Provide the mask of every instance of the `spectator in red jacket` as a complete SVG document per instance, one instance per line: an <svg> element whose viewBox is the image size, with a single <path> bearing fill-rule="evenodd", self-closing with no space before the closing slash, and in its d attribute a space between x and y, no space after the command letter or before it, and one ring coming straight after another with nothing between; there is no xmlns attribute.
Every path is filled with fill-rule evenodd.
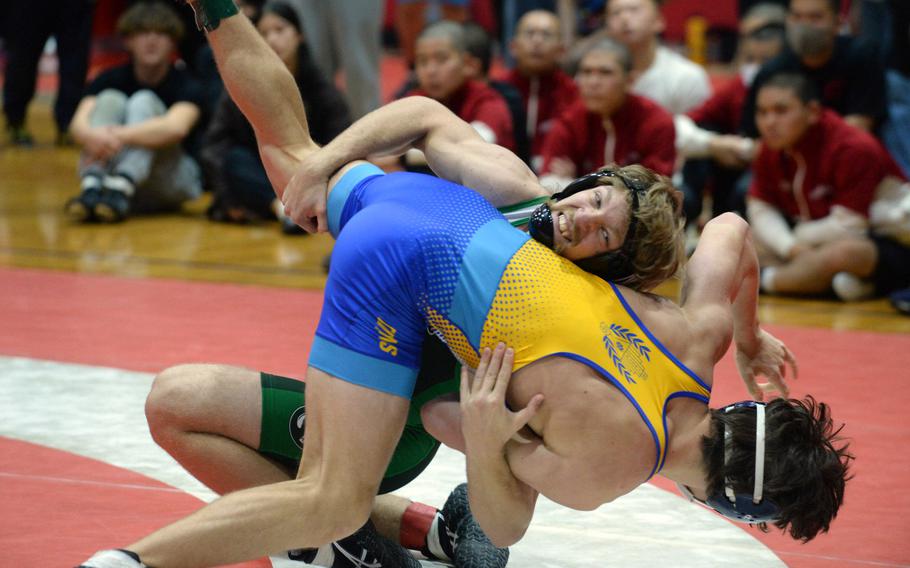
<svg viewBox="0 0 910 568"><path fill-rule="evenodd" d="M509 46L510 52L515 61L515 67L505 76L505 81L516 87L522 95L527 123L515 127L524 129L531 143L531 165L538 172L542 165L542 149L545 138L557 117L578 99L578 90L574 80L559 67L564 51L560 21L554 13L544 10L533 10L524 14L517 23L516 32Z"/></svg>
<svg viewBox="0 0 910 568"><path fill-rule="evenodd" d="M748 215L763 266L761 287L767 292L798 294L820 294L832 289L842 300L854 300L885 293L910 285L910 248L883 234L883 228L870 221L870 207L876 196L891 193L906 183L897 165L877 140L860 128L850 125L832 111L822 108L812 83L802 75L782 74L770 78L758 91L756 121L763 143L754 165L754 174L748 201Z"/></svg>
<svg viewBox="0 0 910 568"><path fill-rule="evenodd" d="M465 64L466 43L463 25L454 22L440 21L427 27L417 39L415 69L419 87L407 94L428 96L442 103L477 130L486 141L504 146L510 150L514 149L512 121L505 101L495 90L481 82L469 78L469 70Z"/></svg>
<svg viewBox="0 0 910 568"><path fill-rule="evenodd" d="M549 133L544 144L542 173L547 177L547 183L561 187L566 181L609 164L626 165L639 163L669 177L673 172L676 155L674 144L675 133L672 116L657 104L646 98L630 93L630 77L631 61L628 50L621 44L609 39L604 39L592 46L581 58L577 78L581 99L560 116Z"/></svg>

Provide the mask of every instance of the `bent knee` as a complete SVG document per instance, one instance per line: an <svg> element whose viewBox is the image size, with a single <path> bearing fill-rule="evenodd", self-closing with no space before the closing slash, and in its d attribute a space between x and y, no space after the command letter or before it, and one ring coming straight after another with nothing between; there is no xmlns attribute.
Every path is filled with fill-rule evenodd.
<svg viewBox="0 0 910 568"><path fill-rule="evenodd" d="M186 419L194 414L194 409L199 407L208 397L211 383L218 372L218 365L183 364L170 367L162 371L155 377L145 403L145 413L153 437L169 428L180 428Z"/></svg>

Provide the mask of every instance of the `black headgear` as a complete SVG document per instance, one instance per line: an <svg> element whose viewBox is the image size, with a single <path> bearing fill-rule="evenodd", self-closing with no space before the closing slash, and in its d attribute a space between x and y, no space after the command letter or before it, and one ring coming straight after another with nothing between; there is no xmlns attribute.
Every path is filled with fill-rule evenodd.
<svg viewBox="0 0 910 568"><path fill-rule="evenodd" d="M579 267L606 280L622 284L628 281L633 274L632 254L636 236L637 220L636 213L638 209L639 197L647 191L648 187L644 182L621 174L613 169L606 169L580 177L570 183L565 189L553 195L553 199L557 202L578 192L598 186L603 177L615 177L621 180L631 193L630 224L623 244L620 249L596 256L575 261ZM544 203L533 212L529 222L529 234L536 240L552 249L554 245L552 212L548 204Z"/></svg>

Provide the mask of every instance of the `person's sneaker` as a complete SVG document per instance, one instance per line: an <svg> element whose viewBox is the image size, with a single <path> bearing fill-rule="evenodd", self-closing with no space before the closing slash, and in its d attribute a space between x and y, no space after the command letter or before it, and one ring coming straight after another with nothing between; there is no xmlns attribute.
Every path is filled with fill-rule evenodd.
<svg viewBox="0 0 910 568"><path fill-rule="evenodd" d="M97 204L94 209L96 218L100 221L106 223L117 223L125 220L129 213L130 201L129 197L126 193L116 190L103 189Z"/></svg>
<svg viewBox="0 0 910 568"><path fill-rule="evenodd" d="M131 197L135 190L134 183L123 175L110 175L103 178L102 185L103 189L98 203L95 207L95 215L98 220L107 223L117 223L123 221L129 214Z"/></svg>
<svg viewBox="0 0 910 568"><path fill-rule="evenodd" d="M92 175L88 175L82 178L80 195L72 198L65 203L64 208L64 212L72 221L79 222L89 222L95 220L95 215L94 208L99 203L102 189L100 177Z"/></svg>
<svg viewBox="0 0 910 568"><path fill-rule="evenodd" d="M845 272L840 272L835 274L832 280L832 287L837 297L846 302L864 300L873 297L875 292L875 285L852 274Z"/></svg>
<svg viewBox="0 0 910 568"><path fill-rule="evenodd" d="M32 135L24 125L13 126L11 125L7 127L7 131L10 144L23 147L32 147L34 144L34 139Z"/></svg>
<svg viewBox="0 0 910 568"><path fill-rule="evenodd" d="M90 558L75 568L148 568L139 559L138 555L129 551L117 549L103 550L96 553Z"/></svg>
<svg viewBox="0 0 910 568"><path fill-rule="evenodd" d="M892 306L899 312L910 316L910 288L909 288L892 293L889 298Z"/></svg>
<svg viewBox="0 0 910 568"><path fill-rule="evenodd" d="M468 499L467 484L463 483L453 490L443 507L441 513L448 530L454 534L454 567L459 568L498 568L506 566L509 556L509 548L497 548L492 543L475 520L470 510Z"/></svg>
<svg viewBox="0 0 910 568"><path fill-rule="evenodd" d="M379 535L372 523L368 521L366 525L350 536L320 548L288 551L288 559L308 563L311 565L332 568L420 568L420 562L403 547Z"/></svg>

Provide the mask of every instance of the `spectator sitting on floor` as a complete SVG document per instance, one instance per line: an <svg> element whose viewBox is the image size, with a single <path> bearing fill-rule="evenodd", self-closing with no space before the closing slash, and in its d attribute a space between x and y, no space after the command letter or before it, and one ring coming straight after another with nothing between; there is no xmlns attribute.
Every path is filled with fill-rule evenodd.
<svg viewBox="0 0 910 568"><path fill-rule="evenodd" d="M185 70L176 68L172 63L177 43L184 31L182 23L170 5L154 2L133 4L118 20L117 29L124 38L131 62L102 73L89 86L76 111L71 127L74 139L83 147L79 167L81 193L67 202L64 210L73 220L119 222L131 213L172 211L201 194L200 168L188 152L192 147L194 128L201 116L201 86Z"/></svg>
<svg viewBox="0 0 910 568"><path fill-rule="evenodd" d="M743 113L742 133L755 138L757 133L754 117L757 92L769 77L782 73L800 73L812 80L824 106L833 109L850 124L871 132L886 115L885 77L882 64L874 46L863 43L855 38L838 35L841 22L839 15L840 0L791 0L787 22L787 46L780 55L763 66L752 84Z"/></svg>
<svg viewBox="0 0 910 568"><path fill-rule="evenodd" d="M515 66L504 79L519 90L522 97L526 120L516 124L516 132L524 132L531 142L531 166L537 172L542 166L542 149L545 138L557 117L579 99L578 89L573 79L560 68L560 62L565 50L562 42L560 20L554 13L543 10L534 10L524 14L517 23L516 34L508 46L515 61Z"/></svg>
<svg viewBox="0 0 910 568"><path fill-rule="evenodd" d="M645 97L629 93L631 60L628 50L621 44L609 39L604 39L591 47L581 58L577 79L581 98L559 117L548 134L543 149L542 182L553 188L560 188L576 177L610 164L625 165L640 164L668 177L673 173L675 157L673 117L665 110Z"/></svg>
<svg viewBox="0 0 910 568"><path fill-rule="evenodd" d="M745 215L745 197L749 182L749 168L757 148L754 140L739 135L744 104L750 85L761 65L778 55L783 47L786 10L777 4L763 3L752 6L741 21L736 61L739 66L739 73L720 85L706 102L685 114L674 116L677 152L687 161L683 170L686 216L690 222L701 216L704 188L709 187L712 199L712 217L730 210Z"/></svg>
<svg viewBox="0 0 910 568"><path fill-rule="evenodd" d="M802 75L781 74L768 79L758 92L756 121L762 138L762 145L753 167L754 175L748 199L748 214L762 265L761 285L764 292L791 294L821 294L833 289L838 298L848 301L884 294L910 285L910 249L904 223L889 224L890 207L879 201L902 202L901 196L910 193L900 170L879 142L865 131L849 124L831 110L822 108L812 82ZM885 214L870 214L883 208Z"/></svg>
<svg viewBox="0 0 910 568"><path fill-rule="evenodd" d="M464 28L461 24L449 21L440 21L425 28L418 38L416 48L415 70L419 85L406 95L420 95L432 98L442 103L458 116L473 126L485 141L503 146L510 150L515 149L512 119L506 102L496 90L480 81L471 78L472 68L467 63L467 40ZM404 157L406 168L413 170L426 171L425 160L419 151L411 150Z"/></svg>
<svg viewBox="0 0 910 568"><path fill-rule="evenodd" d="M201 158L215 198L208 215L214 220L239 222L280 217L284 232L297 234L304 232L295 223L284 220L283 207L277 198L260 159L254 131L232 99L224 93L219 102L204 139ZM290 5L282 2L272 2L265 6L257 23L257 28L268 44L278 55L293 75L305 104L308 125L313 139L320 145L326 144L352 123L344 97L322 74L310 57L297 14Z"/></svg>

